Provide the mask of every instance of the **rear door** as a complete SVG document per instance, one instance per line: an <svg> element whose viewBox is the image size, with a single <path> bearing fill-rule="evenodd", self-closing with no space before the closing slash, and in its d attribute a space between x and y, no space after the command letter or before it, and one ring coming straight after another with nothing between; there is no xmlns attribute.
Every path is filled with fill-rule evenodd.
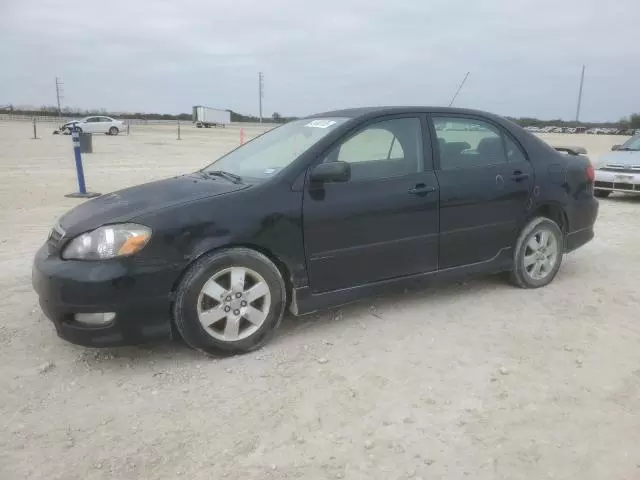
<svg viewBox="0 0 640 480"><path fill-rule="evenodd" d="M501 126L480 117L457 115L431 115L432 131L437 140L434 144L436 152L436 171L440 188L440 231L439 268L444 269L492 260L508 249L512 248L532 202L534 171L522 148Z"/></svg>
<svg viewBox="0 0 640 480"><path fill-rule="evenodd" d="M303 202L303 221L305 248L311 289L316 293L359 285L386 279L436 270L438 255L438 184L432 168L431 150L427 136L426 119L416 115L387 117L370 121L340 142L328 152L322 161L343 161L351 164L351 181L340 183L323 183L320 188L307 184Z"/></svg>
<svg viewBox="0 0 640 480"><path fill-rule="evenodd" d="M96 125L96 129L97 133L107 133L112 125L113 125L112 119L111 119L107 117L97 117L98 121Z"/></svg>
<svg viewBox="0 0 640 480"><path fill-rule="evenodd" d="M98 133L99 127L99 117L87 117L81 126L82 129L84 133Z"/></svg>

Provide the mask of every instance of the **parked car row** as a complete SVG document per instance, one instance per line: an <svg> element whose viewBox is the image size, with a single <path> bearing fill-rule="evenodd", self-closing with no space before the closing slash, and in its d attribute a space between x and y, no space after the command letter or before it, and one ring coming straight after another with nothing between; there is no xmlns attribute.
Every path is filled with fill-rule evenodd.
<svg viewBox="0 0 640 480"><path fill-rule="evenodd" d="M578 133L582 133L598 135L622 135L631 136L640 134L640 129L623 129L599 127L595 128L577 127L566 127L548 126L544 127L528 126L524 129L533 133L568 133L573 134Z"/></svg>

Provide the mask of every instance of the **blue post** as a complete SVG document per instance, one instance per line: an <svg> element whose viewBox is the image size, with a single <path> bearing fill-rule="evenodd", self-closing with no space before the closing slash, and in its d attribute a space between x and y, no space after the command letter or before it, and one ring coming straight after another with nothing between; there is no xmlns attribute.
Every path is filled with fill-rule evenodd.
<svg viewBox="0 0 640 480"><path fill-rule="evenodd" d="M72 138L75 160L79 193L83 195L87 193L86 190L84 175L82 162L80 144L80 139L79 132L75 128L72 133Z"/></svg>
<svg viewBox="0 0 640 480"><path fill-rule="evenodd" d="M72 133L72 141L74 153L77 176L78 188L79 192L66 195L66 197L77 198L89 198L101 195L98 193L87 192L86 189L84 174L82 160L80 142L80 133L77 128L73 128Z"/></svg>

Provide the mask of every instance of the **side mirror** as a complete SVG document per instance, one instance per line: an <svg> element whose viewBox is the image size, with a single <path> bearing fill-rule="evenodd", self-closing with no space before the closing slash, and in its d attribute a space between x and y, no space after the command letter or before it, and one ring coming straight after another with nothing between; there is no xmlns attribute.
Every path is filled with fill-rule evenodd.
<svg viewBox="0 0 640 480"><path fill-rule="evenodd" d="M622 145L613 145L611 149L612 151L616 151L620 149Z"/></svg>
<svg viewBox="0 0 640 480"><path fill-rule="evenodd" d="M311 182L346 182L350 180L351 174L350 164L345 162L338 161L334 162L322 163L318 165L311 171L310 178Z"/></svg>

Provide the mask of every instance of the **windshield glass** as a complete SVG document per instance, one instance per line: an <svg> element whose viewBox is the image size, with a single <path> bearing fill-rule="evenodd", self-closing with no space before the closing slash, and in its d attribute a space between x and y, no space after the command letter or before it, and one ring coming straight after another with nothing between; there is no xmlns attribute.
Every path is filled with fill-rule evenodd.
<svg viewBox="0 0 640 480"><path fill-rule="evenodd" d="M333 130L348 120L348 118L334 117L296 120L269 131L222 157L201 171L205 173L220 171L226 172L239 176L242 180L261 181L272 177L289 165L301 154Z"/></svg>
<svg viewBox="0 0 640 480"><path fill-rule="evenodd" d="M640 150L640 135L636 135L628 140L623 144L622 148L628 150Z"/></svg>

